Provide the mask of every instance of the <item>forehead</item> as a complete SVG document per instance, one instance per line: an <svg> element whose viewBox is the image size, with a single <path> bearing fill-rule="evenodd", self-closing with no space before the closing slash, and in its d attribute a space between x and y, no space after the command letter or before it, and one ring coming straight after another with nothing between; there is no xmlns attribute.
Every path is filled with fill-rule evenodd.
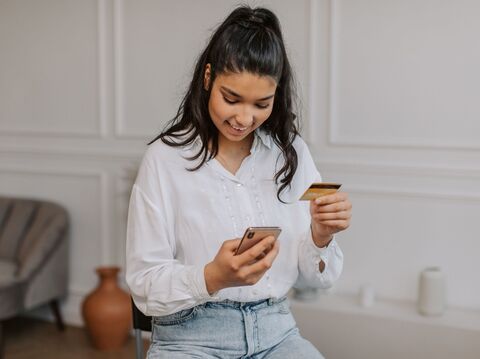
<svg viewBox="0 0 480 359"><path fill-rule="evenodd" d="M220 74L216 77L214 86L218 88L222 87L226 88L247 99L250 98L254 99L266 97L274 94L277 86L277 84L273 77L267 76L262 76L248 72L241 72L239 73L224 73Z"/></svg>

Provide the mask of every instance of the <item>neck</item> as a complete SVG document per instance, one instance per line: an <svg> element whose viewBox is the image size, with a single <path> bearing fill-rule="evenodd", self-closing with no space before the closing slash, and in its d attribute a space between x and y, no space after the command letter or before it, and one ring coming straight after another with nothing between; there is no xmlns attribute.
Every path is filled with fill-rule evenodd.
<svg viewBox="0 0 480 359"><path fill-rule="evenodd" d="M249 136L240 142L233 142L225 140L223 137L219 137L219 142L218 151L222 156L227 157L234 158L243 157L249 154L253 143L254 138L254 134L252 132Z"/></svg>

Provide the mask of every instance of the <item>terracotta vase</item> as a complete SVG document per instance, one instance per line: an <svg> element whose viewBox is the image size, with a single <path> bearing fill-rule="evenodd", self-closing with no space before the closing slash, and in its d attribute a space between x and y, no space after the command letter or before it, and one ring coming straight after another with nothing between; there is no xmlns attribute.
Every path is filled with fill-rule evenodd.
<svg viewBox="0 0 480 359"><path fill-rule="evenodd" d="M85 298L82 305L82 314L86 327L95 347L100 350L114 350L122 347L129 335L132 320L131 315L131 303L130 296L118 286L117 277L120 267L100 267L95 270L99 276L99 283L96 289Z"/></svg>

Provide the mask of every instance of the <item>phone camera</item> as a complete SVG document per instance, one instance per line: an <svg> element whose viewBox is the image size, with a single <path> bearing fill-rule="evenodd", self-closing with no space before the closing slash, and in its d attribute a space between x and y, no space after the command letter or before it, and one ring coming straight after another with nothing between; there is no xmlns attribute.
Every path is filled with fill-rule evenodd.
<svg viewBox="0 0 480 359"><path fill-rule="evenodd" d="M247 237L248 238L250 239L253 238L254 234L254 232L250 232Z"/></svg>

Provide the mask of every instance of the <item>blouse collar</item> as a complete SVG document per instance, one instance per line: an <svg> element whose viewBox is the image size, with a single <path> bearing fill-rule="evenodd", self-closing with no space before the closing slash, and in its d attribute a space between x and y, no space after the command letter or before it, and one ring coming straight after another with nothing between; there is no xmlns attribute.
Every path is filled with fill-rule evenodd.
<svg viewBox="0 0 480 359"><path fill-rule="evenodd" d="M257 128L254 132L254 141L252 145L252 151L256 150L256 147L259 143L266 147L266 148L271 149L273 140L270 134L268 134L265 130L261 128ZM196 147L202 144L200 136L197 135L195 139L192 144L192 147Z"/></svg>

